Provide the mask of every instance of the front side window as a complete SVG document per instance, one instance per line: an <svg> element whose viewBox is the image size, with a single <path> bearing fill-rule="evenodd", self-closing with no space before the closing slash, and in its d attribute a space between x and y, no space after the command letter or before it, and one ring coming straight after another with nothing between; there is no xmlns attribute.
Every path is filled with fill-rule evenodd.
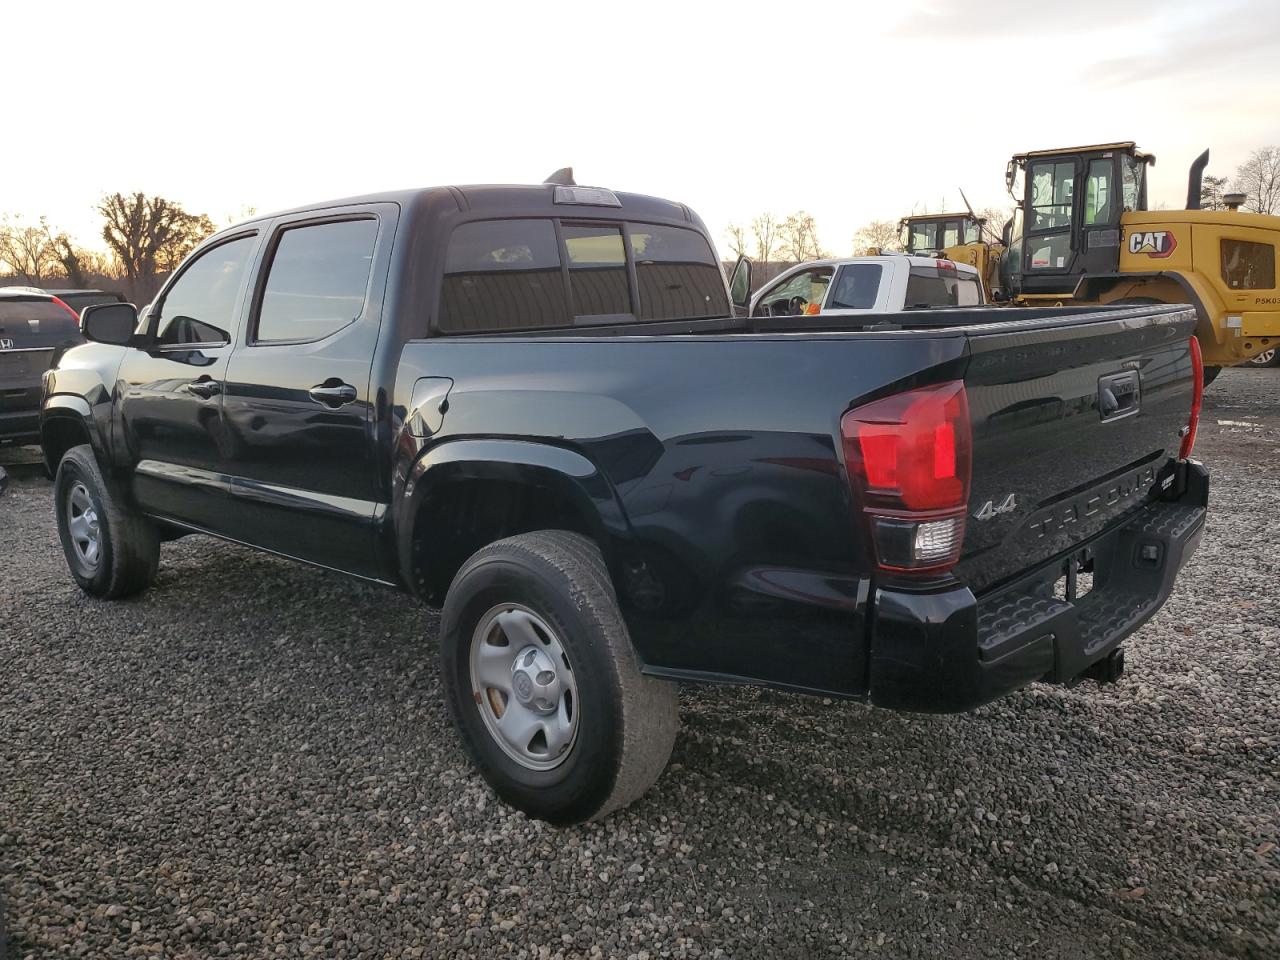
<svg viewBox="0 0 1280 960"><path fill-rule="evenodd" d="M562 230L568 261L573 314L577 318L612 318L631 315L632 311L624 247L621 229L615 226L591 226L563 225Z"/></svg>
<svg viewBox="0 0 1280 960"><path fill-rule="evenodd" d="M841 268L837 276L827 304L828 309L874 309L883 273L883 265L873 263L859 263L847 265Z"/></svg>
<svg viewBox="0 0 1280 960"><path fill-rule="evenodd" d="M938 249L938 222L919 222L911 224L908 250L913 251L932 251Z"/></svg>
<svg viewBox="0 0 1280 960"><path fill-rule="evenodd" d="M1113 220L1113 162L1109 159L1095 159L1090 161L1086 183L1084 225L1107 224Z"/></svg>
<svg viewBox="0 0 1280 960"><path fill-rule="evenodd" d="M156 337L160 345L214 344L230 342L230 331L235 327L235 312L246 271L255 246L256 237L246 236L218 245L201 253L186 265L165 295L159 310Z"/></svg>
<svg viewBox="0 0 1280 960"><path fill-rule="evenodd" d="M631 223L629 233L638 284L642 320L688 319L726 316L730 310L725 298L721 269L705 238L695 231L672 227Z"/></svg>
<svg viewBox="0 0 1280 960"><path fill-rule="evenodd" d="M330 335L355 321L363 313L379 222L372 219L360 219L287 228L281 233L268 272L258 316L256 341L315 341Z"/></svg>
<svg viewBox="0 0 1280 960"><path fill-rule="evenodd" d="M1275 289L1276 265L1275 248L1271 244L1225 239L1221 241L1221 256L1222 276L1229 288L1236 289Z"/></svg>
<svg viewBox="0 0 1280 960"><path fill-rule="evenodd" d="M568 307L554 223L547 219L470 222L459 226L452 234L447 251L439 323L442 332L462 333L562 326L568 322Z"/></svg>
<svg viewBox="0 0 1280 960"><path fill-rule="evenodd" d="M799 272L771 290L762 297L756 313L760 315L784 316L816 313L821 306L832 278L833 267L819 267Z"/></svg>
<svg viewBox="0 0 1280 960"><path fill-rule="evenodd" d="M961 229L959 221L946 221L943 226L943 237L942 246L943 248L955 246L961 243Z"/></svg>
<svg viewBox="0 0 1280 960"><path fill-rule="evenodd" d="M1031 219L1030 230L1035 231L1070 228L1072 220L1072 205L1074 193L1074 163L1070 161L1046 161L1030 164L1028 180L1031 196Z"/></svg>

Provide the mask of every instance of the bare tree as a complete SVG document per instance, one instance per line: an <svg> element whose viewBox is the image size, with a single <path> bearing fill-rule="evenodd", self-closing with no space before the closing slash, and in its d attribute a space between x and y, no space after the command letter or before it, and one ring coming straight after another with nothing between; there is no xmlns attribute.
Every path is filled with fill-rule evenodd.
<svg viewBox="0 0 1280 960"><path fill-rule="evenodd" d="M791 262L798 263L822 258L823 254L818 237L816 223L813 217L805 211L798 211L789 216L783 221L779 230L782 254Z"/></svg>
<svg viewBox="0 0 1280 960"><path fill-rule="evenodd" d="M897 222L889 220L875 220L865 225L854 234L853 241L856 256L871 248L892 251L902 251L900 234Z"/></svg>
<svg viewBox="0 0 1280 960"><path fill-rule="evenodd" d="M1201 186L1201 208L1207 210L1225 210L1224 194L1230 192L1229 177L1217 177L1206 174L1202 177Z"/></svg>
<svg viewBox="0 0 1280 960"><path fill-rule="evenodd" d="M0 260L12 274L18 276L27 284L42 286L44 279L57 271L58 261L45 219L41 218L38 226L23 224L20 218L6 218L0 224Z"/></svg>
<svg viewBox="0 0 1280 960"><path fill-rule="evenodd" d="M171 270L203 239L214 231L214 225L208 216L188 213L179 205L160 197L150 197L138 192L128 196L118 193L105 196L96 209L104 218L102 237L120 263L126 277L130 280L146 279Z"/></svg>
<svg viewBox="0 0 1280 960"><path fill-rule="evenodd" d="M1280 212L1280 147L1268 146L1253 151L1247 160L1237 168L1234 184L1235 190L1246 195L1245 209L1251 212L1272 215Z"/></svg>
<svg viewBox="0 0 1280 960"><path fill-rule="evenodd" d="M765 264L771 262L779 241L780 224L774 214L766 213L752 219L751 230L755 245L755 257L758 262Z"/></svg>
<svg viewBox="0 0 1280 960"><path fill-rule="evenodd" d="M1013 215L1013 207L989 206L975 210L976 218L986 221L981 239L991 242L1000 241L1003 235L1003 228L1005 224Z"/></svg>
<svg viewBox="0 0 1280 960"><path fill-rule="evenodd" d="M732 222L726 229L725 234L729 248L735 258L743 256L748 252L748 233L747 228Z"/></svg>

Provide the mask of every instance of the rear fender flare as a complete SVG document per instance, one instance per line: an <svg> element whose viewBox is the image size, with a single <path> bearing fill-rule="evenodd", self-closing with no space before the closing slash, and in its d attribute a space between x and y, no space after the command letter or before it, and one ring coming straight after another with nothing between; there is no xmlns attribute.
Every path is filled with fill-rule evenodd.
<svg viewBox="0 0 1280 960"><path fill-rule="evenodd" d="M404 484L397 533L397 557L403 583L412 584L413 544L417 518L431 491L444 484L469 480L493 480L554 490L572 504L588 526L589 533L599 546L611 568L615 544L631 539L630 527L612 484L590 459L571 449L537 441L474 438L450 440L431 447L415 461Z"/></svg>

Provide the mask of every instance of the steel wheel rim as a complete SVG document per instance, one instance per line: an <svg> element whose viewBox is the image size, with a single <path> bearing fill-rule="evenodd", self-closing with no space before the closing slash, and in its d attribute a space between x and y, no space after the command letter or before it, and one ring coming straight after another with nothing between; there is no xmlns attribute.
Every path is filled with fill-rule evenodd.
<svg viewBox="0 0 1280 960"><path fill-rule="evenodd" d="M101 557L102 537L98 514L86 486L77 480L71 487L67 496L66 513L69 537L78 560L88 569L96 569Z"/></svg>
<svg viewBox="0 0 1280 960"><path fill-rule="evenodd" d="M563 763L573 749L579 725L579 699L575 676L562 643L544 619L523 605L511 603L494 606L480 618L472 637L470 663L472 695L488 733L507 756L526 769L537 771L551 770Z"/></svg>
<svg viewBox="0 0 1280 960"><path fill-rule="evenodd" d="M1269 364L1274 360L1277 350L1274 348L1262 352L1251 359L1251 363L1258 365L1265 365Z"/></svg>

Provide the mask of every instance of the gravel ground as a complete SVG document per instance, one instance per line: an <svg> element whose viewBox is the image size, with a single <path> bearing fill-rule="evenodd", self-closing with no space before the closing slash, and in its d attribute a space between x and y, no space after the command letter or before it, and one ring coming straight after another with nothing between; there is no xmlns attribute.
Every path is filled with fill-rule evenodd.
<svg viewBox="0 0 1280 960"><path fill-rule="evenodd" d="M1228 370L1208 392L1198 451L1215 473L1211 526L1169 605L1128 643L1129 674L1115 687L1032 688L967 716L919 717L757 690L686 690L673 764L646 799L602 824L561 831L524 819L494 801L454 742L437 676L434 615L399 596L201 537L166 545L158 585L139 601L107 605L83 598L64 570L44 479L21 465L0 509L0 892L7 901L13 956L614 957L1280 957L1280 558L1280 370Z"/></svg>

